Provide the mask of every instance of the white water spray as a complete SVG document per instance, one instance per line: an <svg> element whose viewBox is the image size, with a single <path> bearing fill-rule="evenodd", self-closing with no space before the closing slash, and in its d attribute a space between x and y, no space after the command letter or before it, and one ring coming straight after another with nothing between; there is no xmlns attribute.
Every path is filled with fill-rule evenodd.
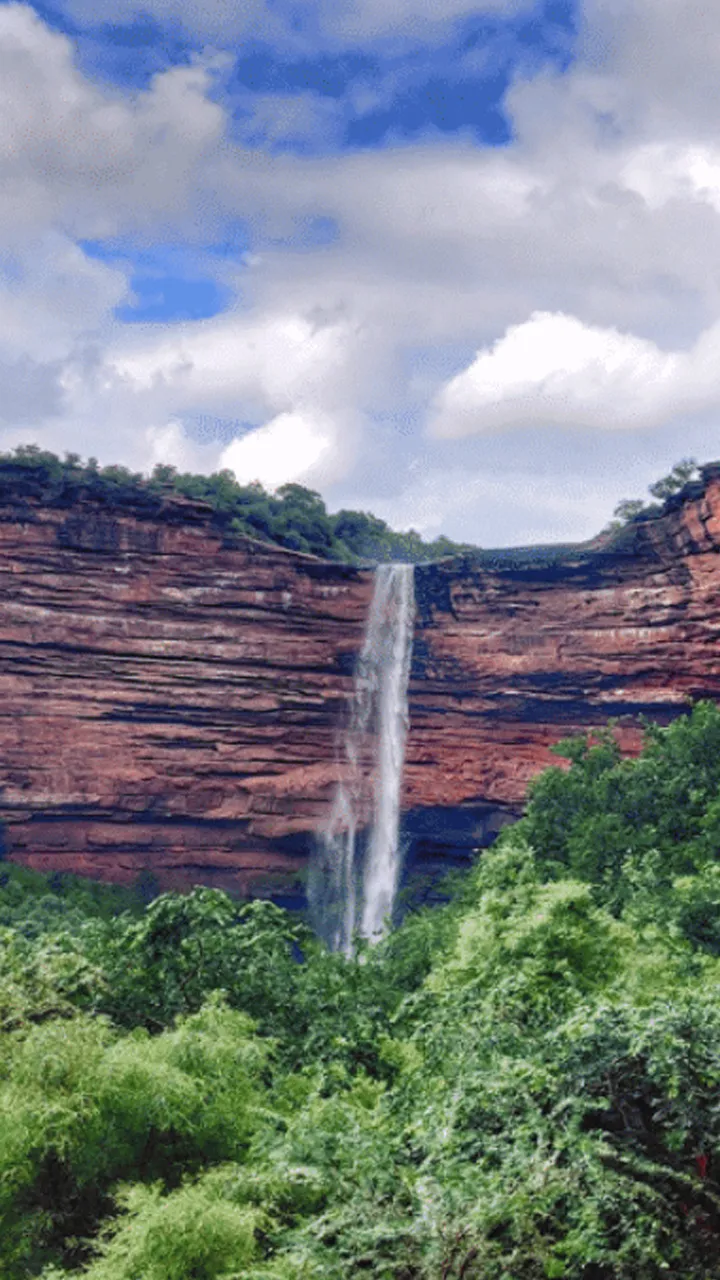
<svg viewBox="0 0 720 1280"><path fill-rule="evenodd" d="M399 821L400 797L408 722L407 693L411 659L414 616L413 568L409 564L380 565L375 574L375 588L356 671L349 724L341 745L343 780L338 784L328 820L311 873L310 900L317 928L332 948L351 954L355 935L377 941L391 917L400 874ZM367 843L359 836L369 824Z"/></svg>

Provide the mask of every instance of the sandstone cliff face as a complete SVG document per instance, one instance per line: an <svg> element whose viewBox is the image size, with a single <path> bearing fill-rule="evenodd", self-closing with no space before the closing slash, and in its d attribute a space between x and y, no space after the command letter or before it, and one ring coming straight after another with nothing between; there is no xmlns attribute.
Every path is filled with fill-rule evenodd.
<svg viewBox="0 0 720 1280"><path fill-rule="evenodd" d="M43 870L72 870L125 882L150 869L162 887L202 881L245 892L297 893L314 832L322 822L337 772L335 744L373 584L370 573L253 543L225 548L200 506L169 500L161 521L88 507L66 511L26 506L0 509L0 815L6 820L10 855ZM560 738L620 715L625 746L637 748L639 712L667 721L698 696L720 697L720 475L709 469L704 484L661 518L633 528L615 548L485 553L474 561L448 561L416 570L418 609L410 698L411 720L404 791L405 823L415 867L428 868L480 843L521 808L529 779L555 759L548 748Z"/></svg>
<svg viewBox="0 0 720 1280"><path fill-rule="evenodd" d="M425 853L442 852L447 839L443 829L456 827L460 844L468 845L497 830L505 814L518 814L531 777L558 760L549 748L560 739L620 717L619 734L623 747L631 753L641 745L640 714L665 723L682 712L690 700L705 697L720 700L720 476L710 467L700 490L662 517L628 529L612 548L542 549L489 553L466 565L448 562L416 570L416 588L421 614L416 635L405 802Z"/></svg>
<svg viewBox="0 0 720 1280"><path fill-rule="evenodd" d="M167 522L149 522L96 509L0 511L0 813L6 820L11 855L41 870L70 870L127 882L149 868L166 887L203 880L248 892L258 879L266 891L296 874L334 778L334 730L352 684L351 675L372 587L370 574L249 542L241 549L224 550L219 537L188 504L170 503Z"/></svg>

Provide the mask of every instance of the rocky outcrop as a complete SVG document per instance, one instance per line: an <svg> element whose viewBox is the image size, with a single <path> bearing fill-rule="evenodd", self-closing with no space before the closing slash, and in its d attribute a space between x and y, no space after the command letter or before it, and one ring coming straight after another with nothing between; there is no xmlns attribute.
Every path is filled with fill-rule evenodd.
<svg viewBox="0 0 720 1280"><path fill-rule="evenodd" d="M71 870L125 882L148 870L163 887L200 881L243 891L297 897L314 832L322 821L337 772L336 735L348 698L372 587L371 573L250 541L226 547L202 505L168 498L159 517L86 505L65 510L22 503L0 509L0 806L11 856L43 870ZM529 780L555 758L549 748L560 738L619 716L624 745L637 748L641 713L667 722L700 695L720 699L720 471L708 467L701 485L692 486L659 517L630 527L614 544L494 552L417 568L418 613L410 694L411 722L403 798L411 864L428 871L483 842L521 808Z"/></svg>

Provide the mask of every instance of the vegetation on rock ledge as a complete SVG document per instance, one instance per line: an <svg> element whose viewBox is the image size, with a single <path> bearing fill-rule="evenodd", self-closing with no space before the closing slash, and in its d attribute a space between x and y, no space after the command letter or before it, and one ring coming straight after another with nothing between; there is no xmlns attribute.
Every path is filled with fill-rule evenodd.
<svg viewBox="0 0 720 1280"><path fill-rule="evenodd" d="M457 544L443 536L426 543L416 531L395 532L382 520L368 513L344 510L330 515L320 494L297 484L287 484L270 494L259 483L240 485L229 469L208 476L179 473L174 467L159 464L148 478L117 465L100 467L94 458L84 463L77 454L66 454L64 460L33 445L17 447L11 454L0 454L0 503L29 499L51 506L68 507L85 500L161 519L167 512L167 498L173 496L207 504L212 519L229 543L239 536L252 536L290 549L350 563L365 561L396 561L415 562L440 558L474 549L466 544Z"/></svg>
<svg viewBox="0 0 720 1280"><path fill-rule="evenodd" d="M674 465L670 472L648 486L648 491L655 501L650 503L642 499L623 499L616 506L613 513L614 518L607 527L606 532L616 532L629 523L646 520L662 514L664 504L684 489L691 482L697 480L700 474L700 468L695 458L684 458Z"/></svg>
<svg viewBox="0 0 720 1280"><path fill-rule="evenodd" d="M526 816L480 859L446 907L417 912L358 963L326 952L301 922L265 901L239 905L214 889L126 904L100 889L85 895L68 880L50 885L5 863L0 892L0 1271L9 1280L362 1280L658 1280L663 1277L703 1280L718 1273L720 1227L720 710L702 703L668 728L648 727L646 748L638 760L622 760L610 733L560 745L570 764L547 771L534 786Z"/></svg>

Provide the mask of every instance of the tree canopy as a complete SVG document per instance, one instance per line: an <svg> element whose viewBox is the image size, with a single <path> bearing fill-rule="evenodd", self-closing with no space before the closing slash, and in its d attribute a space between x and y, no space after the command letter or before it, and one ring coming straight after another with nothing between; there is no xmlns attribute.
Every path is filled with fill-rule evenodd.
<svg viewBox="0 0 720 1280"><path fill-rule="evenodd" d="M100 467L93 457L84 463L77 454L67 453L63 459L34 445L25 445L0 456L0 502L32 499L48 506L70 507L79 502L89 501L161 519L166 508L165 500L172 495L207 504L214 522L229 543L241 536L250 536L297 551L351 563L366 561L417 561L435 559L474 549L467 544L457 544L443 536L426 543L416 531L397 532L379 518L363 512L329 513L319 493L292 482L270 494L259 483L239 484L229 469L205 476L179 472L173 465L157 464L149 478L118 465Z"/></svg>
<svg viewBox="0 0 720 1280"><path fill-rule="evenodd" d="M238 903L215 889L154 896L36 875L5 862L0 877L0 1274L10 1280L366 1280L541 1280L560 1276L573 1280L707 1280L718 1271L720 1220L720 710L705 702L664 729L649 725L640 757L623 760L611 731L559 744L564 761L536 780L525 816L480 857L445 906L420 910L355 960L326 952L301 919L265 902Z"/></svg>
<svg viewBox="0 0 720 1280"><path fill-rule="evenodd" d="M636 520L643 520L661 513L665 502L677 494L690 482L698 478L701 470L695 458L683 458L671 468L670 472L648 486L648 492L655 501L650 503L642 499L622 499L614 508L614 518L609 527L609 531L617 531L625 525Z"/></svg>

